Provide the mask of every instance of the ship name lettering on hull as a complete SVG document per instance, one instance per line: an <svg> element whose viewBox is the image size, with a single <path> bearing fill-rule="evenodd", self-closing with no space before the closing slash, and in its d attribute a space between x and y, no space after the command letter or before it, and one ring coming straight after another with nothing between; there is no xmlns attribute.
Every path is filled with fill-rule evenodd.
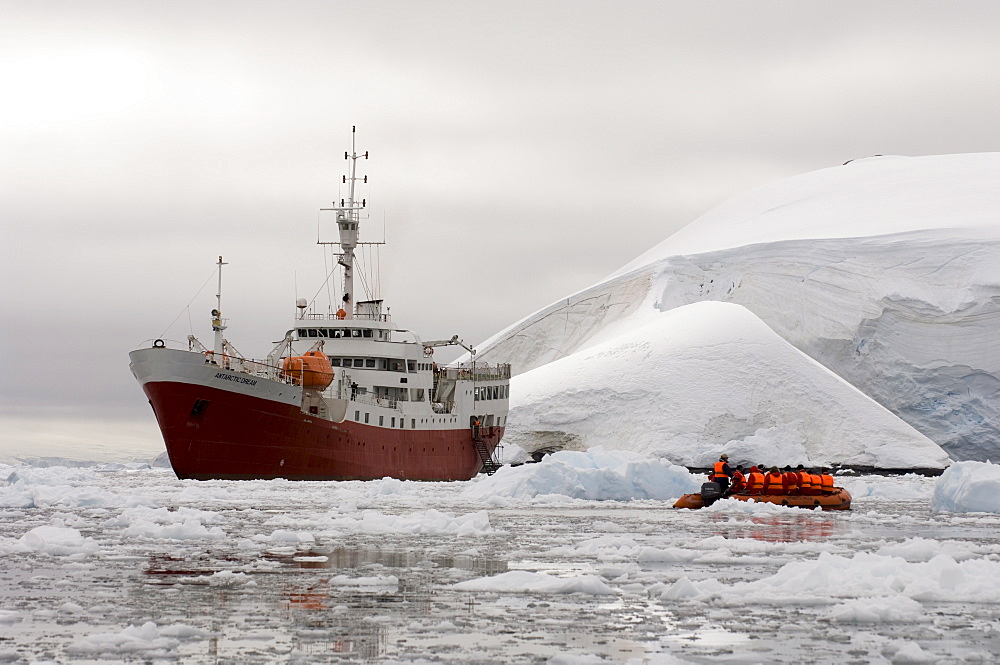
<svg viewBox="0 0 1000 665"><path fill-rule="evenodd" d="M221 372L216 372L215 378L251 386L255 386L258 380L238 376L225 374Z"/></svg>

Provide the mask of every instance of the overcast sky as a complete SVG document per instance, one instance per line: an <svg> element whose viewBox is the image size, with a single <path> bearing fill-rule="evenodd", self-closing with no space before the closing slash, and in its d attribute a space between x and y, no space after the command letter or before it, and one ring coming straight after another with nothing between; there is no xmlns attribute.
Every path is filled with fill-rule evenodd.
<svg viewBox="0 0 1000 665"><path fill-rule="evenodd" d="M209 342L214 282L196 296L221 253L227 261L224 290L229 339L245 354L261 358L291 325L295 297L312 297L324 281L323 252L315 246L318 209L338 198L351 125L357 125L372 217L362 239L389 241L380 254L382 292L397 324L430 339L459 334L474 344L541 307L600 280L727 197L766 182L873 154L917 155L997 150L1000 145L1000 38L1000 2L670 2L113 2L0 0L0 262L3 363L0 443L73 436L110 445L159 440L150 409L128 370L128 351L160 335L182 341L190 331Z"/></svg>

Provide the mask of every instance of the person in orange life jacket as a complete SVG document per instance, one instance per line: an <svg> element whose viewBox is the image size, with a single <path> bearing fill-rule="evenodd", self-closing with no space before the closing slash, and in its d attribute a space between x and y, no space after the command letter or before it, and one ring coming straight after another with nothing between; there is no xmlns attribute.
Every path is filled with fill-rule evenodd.
<svg viewBox="0 0 1000 665"><path fill-rule="evenodd" d="M743 493L746 491L747 485L747 479L743 472L743 466L738 464L732 475L732 483L729 494Z"/></svg>
<svg viewBox="0 0 1000 665"><path fill-rule="evenodd" d="M715 462L710 479L719 485L724 495L729 487L729 480L732 475L732 471L728 463L728 454L721 454L719 461Z"/></svg>
<svg viewBox="0 0 1000 665"><path fill-rule="evenodd" d="M785 484L785 493L789 495L797 495L800 491L800 478L799 474L791 469L790 465L786 465L782 471Z"/></svg>
<svg viewBox="0 0 1000 665"><path fill-rule="evenodd" d="M822 477L820 473L819 474L817 469L813 469L814 473L811 473L812 486L814 495L823 494Z"/></svg>
<svg viewBox="0 0 1000 665"><path fill-rule="evenodd" d="M804 467L802 464L798 464L795 471L799 474L799 493L803 495L809 495L812 491L812 477Z"/></svg>
<svg viewBox="0 0 1000 665"><path fill-rule="evenodd" d="M825 492L832 492L834 487L834 479L832 475L830 475L828 468L823 468L821 473L822 489Z"/></svg>
<svg viewBox="0 0 1000 665"><path fill-rule="evenodd" d="M765 485L763 494L768 495L780 495L784 493L784 479L783 475L779 470L777 466L772 466L770 470L765 477Z"/></svg>
<svg viewBox="0 0 1000 665"><path fill-rule="evenodd" d="M821 493L821 479L816 475L811 473L809 469L804 469L800 472L801 484L801 494L814 496Z"/></svg>
<svg viewBox="0 0 1000 665"><path fill-rule="evenodd" d="M747 488L747 494L753 495L757 495L761 494L764 486L765 478L764 474L761 472L758 466L755 465L751 466L746 480Z"/></svg>

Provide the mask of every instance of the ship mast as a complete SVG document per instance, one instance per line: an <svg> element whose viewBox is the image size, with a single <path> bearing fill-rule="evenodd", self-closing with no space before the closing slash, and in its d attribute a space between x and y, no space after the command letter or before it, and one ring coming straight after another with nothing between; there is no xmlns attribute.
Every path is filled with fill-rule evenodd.
<svg viewBox="0 0 1000 665"><path fill-rule="evenodd" d="M212 311L212 326L214 333L214 351L216 359L222 359L224 348L223 331L227 328L223 323L221 311L222 266L228 264L223 261L222 255L218 257L218 267L217 308Z"/></svg>
<svg viewBox="0 0 1000 665"><path fill-rule="evenodd" d="M341 199L339 207L332 208L336 213L339 235L339 244L342 250L338 263L343 267L343 293L338 317L350 319L354 318L356 307L354 276L355 249L358 245L358 229L360 214L367 202L363 198L359 205L355 198L356 181L360 180L367 184L367 175L360 178L356 174L357 160L362 157L368 158L367 150L362 156L357 153L355 142L356 127L352 125L352 145L350 153L345 152L345 160L349 160L349 175L343 175L342 183L349 184L347 200Z"/></svg>

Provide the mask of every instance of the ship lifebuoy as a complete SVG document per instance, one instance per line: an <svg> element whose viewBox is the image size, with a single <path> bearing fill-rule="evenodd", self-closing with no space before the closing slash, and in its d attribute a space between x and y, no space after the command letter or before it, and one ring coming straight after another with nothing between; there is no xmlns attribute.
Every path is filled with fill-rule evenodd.
<svg viewBox="0 0 1000 665"><path fill-rule="evenodd" d="M165 344L164 340L160 339L156 339L153 343L153 348L164 348Z"/></svg>
<svg viewBox="0 0 1000 665"><path fill-rule="evenodd" d="M434 355L434 349L431 347L424 347L423 351L423 355L428 358Z"/></svg>

